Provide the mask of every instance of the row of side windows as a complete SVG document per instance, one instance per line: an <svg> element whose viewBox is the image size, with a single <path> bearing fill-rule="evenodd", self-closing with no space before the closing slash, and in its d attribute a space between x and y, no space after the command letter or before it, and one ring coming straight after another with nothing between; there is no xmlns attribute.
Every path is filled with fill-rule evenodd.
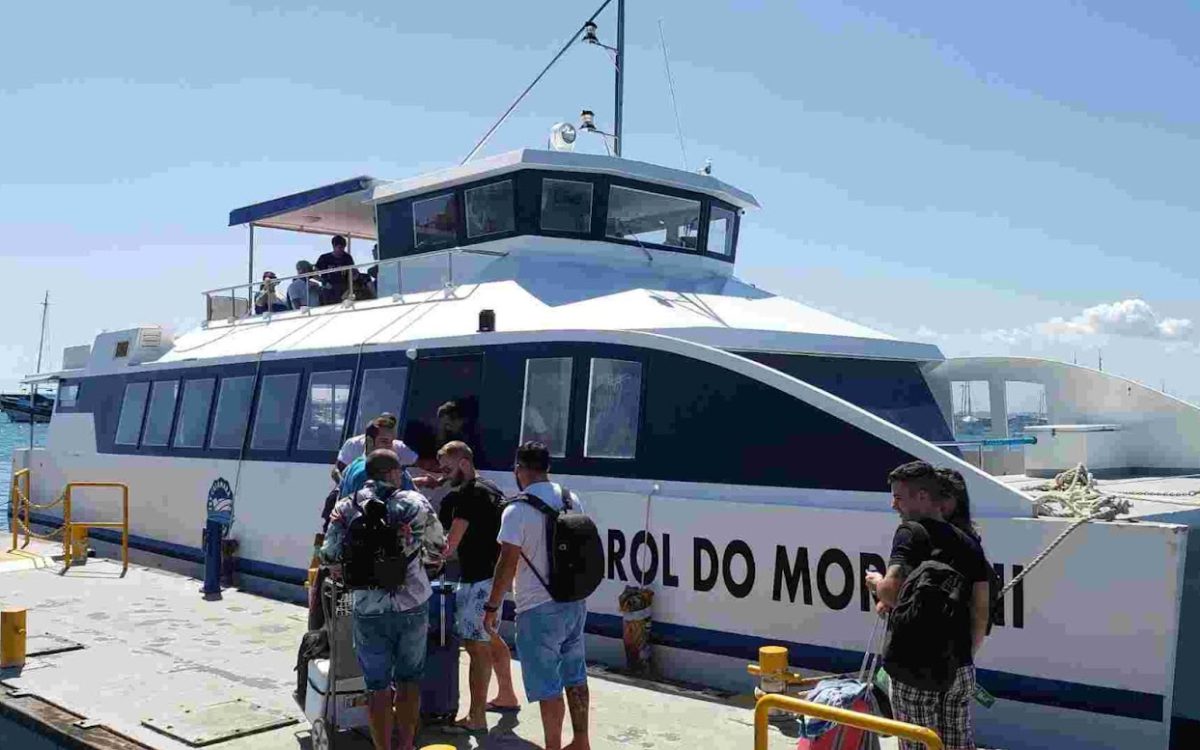
<svg viewBox="0 0 1200 750"><path fill-rule="evenodd" d="M125 385L115 438L116 445L135 447L241 450L250 431L249 449L286 452L291 440L301 373L266 374L257 382L258 396L251 425L256 383L254 375L132 382ZM588 458L635 459L641 406L642 363L634 361L592 358L589 363L583 455ZM524 392L521 408L520 439L545 442L554 457L565 457L570 426L574 362L572 358L532 358L525 361ZM354 377L352 370L315 371L309 375L295 448L301 451L334 451L341 445ZM359 380L359 399L354 426L359 427L381 412L403 415L408 373L406 367L366 369Z"/></svg>
<svg viewBox="0 0 1200 750"><path fill-rule="evenodd" d="M182 380L182 398L179 398L181 380L128 383L125 387L115 439L116 445L129 446L240 450L245 443L255 391L255 376L234 376L218 379L212 377ZM340 447L350 400L353 372L349 370L317 371L309 375L296 449L304 451L332 451ZM258 399L248 446L254 450L282 451L288 449L295 417L296 399L301 373L265 374L258 383ZM356 426L385 411L401 414L407 381L407 367L365 369L359 383L360 394Z"/></svg>

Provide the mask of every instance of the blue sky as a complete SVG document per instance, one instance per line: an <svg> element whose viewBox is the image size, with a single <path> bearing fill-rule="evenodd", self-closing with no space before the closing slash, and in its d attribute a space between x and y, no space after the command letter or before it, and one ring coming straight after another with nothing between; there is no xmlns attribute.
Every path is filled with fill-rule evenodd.
<svg viewBox="0 0 1200 750"><path fill-rule="evenodd" d="M681 161L658 43L658 19L664 21L691 168L711 157L717 176L755 193L765 208L746 219L737 272L750 281L876 328L938 343L947 354L1023 353L1093 363L1101 347L1107 369L1200 401L1198 338L1194 328L1155 326L1162 319L1200 321L1200 193L1195 187L1200 168L1200 9L1192 2L1019 2L992 4L629 1L625 156L679 167ZM5 10L6 42L0 50L0 245L9 282L2 306L10 325L0 343L0 388L33 367L39 299L47 287L52 297L48 359L57 366L63 346L90 342L96 332L148 321L184 326L202 315L201 290L244 280L245 230L224 227L230 208L359 174L399 178L456 162L598 2L529 3L442 2L422 4L350 0L326 11L300 3L21 3ZM593 108L602 126L611 120L611 65L600 50L581 46L571 51L489 145L487 153L543 144L550 124ZM321 243L268 232L258 265L284 272ZM611 15L605 14L600 36L613 35Z"/></svg>

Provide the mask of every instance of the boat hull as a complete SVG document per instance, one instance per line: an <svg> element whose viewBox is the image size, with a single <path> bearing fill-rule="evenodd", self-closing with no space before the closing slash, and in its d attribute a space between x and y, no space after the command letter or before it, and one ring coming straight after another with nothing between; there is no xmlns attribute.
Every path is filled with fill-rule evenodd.
<svg viewBox="0 0 1200 750"><path fill-rule="evenodd" d="M589 601L591 655L619 665L621 618L616 599L625 586L641 581L655 589L654 632L656 666L665 677L726 688L749 688L745 666L765 644L786 644L794 666L816 672L854 671L859 665L874 620L860 582L868 566L883 567L896 522L885 493L842 493L838 508L808 506L829 503L828 490L672 484L655 493L652 482L565 475L561 479L581 495L600 528L606 551L606 579ZM979 657L980 682L1000 699L994 707L975 711L981 742L1010 748L1071 747L1168 747L1188 526L1152 523L1084 525L1006 601L1005 625L996 628ZM321 503L329 488L327 466L246 461L238 477L238 461L102 454L87 450L85 429L51 450L34 452L35 498L53 498L67 480L120 480L130 484L130 518L133 546L195 566L202 560L200 543L211 487L222 479L229 483L242 580L295 596L309 561ZM1063 529L1062 521L996 518L979 520L987 551L1008 579ZM73 514L80 519L113 520L119 516L119 497L99 488L75 492ZM512 477L497 471L491 475L505 487Z"/></svg>

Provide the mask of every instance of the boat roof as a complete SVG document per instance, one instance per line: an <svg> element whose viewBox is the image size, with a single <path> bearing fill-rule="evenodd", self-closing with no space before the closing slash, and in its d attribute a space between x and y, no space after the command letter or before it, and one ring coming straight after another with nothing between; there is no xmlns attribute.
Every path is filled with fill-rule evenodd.
<svg viewBox="0 0 1200 750"><path fill-rule="evenodd" d="M761 207L753 195L706 174L675 169L620 157L536 149L520 149L408 179L380 184L374 188L371 198L376 203L394 200L441 187L447 187L525 169L595 173L618 176L679 189L702 192L743 209Z"/></svg>
<svg viewBox="0 0 1200 750"><path fill-rule="evenodd" d="M229 227L245 224L294 231L324 234L342 234L361 239L377 240L373 207L367 200L371 190L381 182L369 176L359 176L350 179L235 209L229 215Z"/></svg>

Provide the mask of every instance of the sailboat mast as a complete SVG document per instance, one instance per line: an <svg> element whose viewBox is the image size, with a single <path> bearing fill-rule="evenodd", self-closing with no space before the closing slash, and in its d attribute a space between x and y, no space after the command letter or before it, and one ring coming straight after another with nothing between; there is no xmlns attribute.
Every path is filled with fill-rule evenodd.
<svg viewBox="0 0 1200 750"><path fill-rule="evenodd" d="M49 294L47 289L45 293L44 300L42 304L43 309L42 314L41 327L37 363L37 368L36 372L40 374L44 348L44 343L46 332L46 326L48 307L48 298Z"/></svg>
<svg viewBox="0 0 1200 750"><path fill-rule="evenodd" d="M35 441L36 413L36 400L39 383L35 382L31 385L29 399L29 447L28 466L32 466ZM40 374L42 363L48 306L48 289L44 295L42 315L36 373Z"/></svg>

